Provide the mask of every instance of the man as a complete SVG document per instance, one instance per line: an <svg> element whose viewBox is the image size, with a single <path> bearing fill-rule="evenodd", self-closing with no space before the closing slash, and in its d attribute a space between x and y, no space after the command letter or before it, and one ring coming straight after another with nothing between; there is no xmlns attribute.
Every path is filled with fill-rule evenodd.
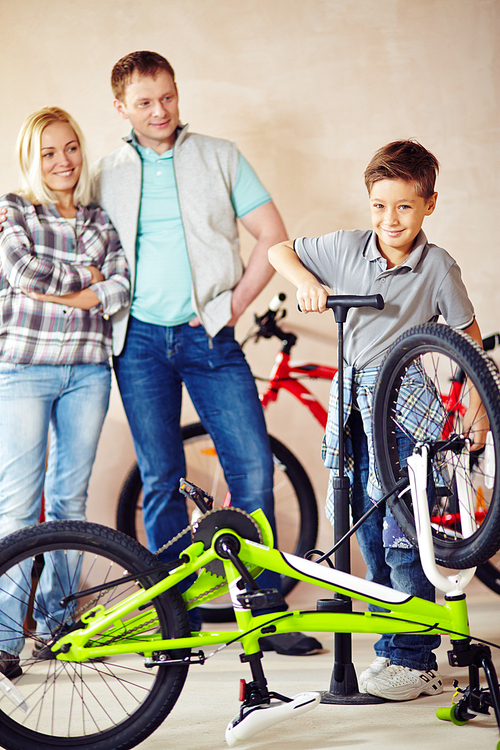
<svg viewBox="0 0 500 750"><path fill-rule="evenodd" d="M165 58L145 50L124 56L113 68L111 79L117 112L132 125L132 132L121 148L100 160L94 167L95 199L107 212L117 230L131 269L133 292L132 307L114 317L114 367L137 454L144 490L143 513L149 548L156 550L188 525L185 501L178 491L179 478L186 474L180 426L181 390L184 382L201 420L214 441L231 494L233 504L250 512L261 506L274 526L273 489L273 464L264 419L253 377L234 335L234 325L247 307L267 284L274 272L267 260L268 247L286 239L286 231L276 208L252 169L231 142L188 132L179 122L178 93L173 69ZM248 265L244 270L239 254L237 217L256 240ZM296 633L295 642L285 635L287 646L270 644L284 651L307 653L321 645ZM167 549L168 560L177 557L185 544L185 537ZM263 586L279 587L276 574L268 574Z"/></svg>

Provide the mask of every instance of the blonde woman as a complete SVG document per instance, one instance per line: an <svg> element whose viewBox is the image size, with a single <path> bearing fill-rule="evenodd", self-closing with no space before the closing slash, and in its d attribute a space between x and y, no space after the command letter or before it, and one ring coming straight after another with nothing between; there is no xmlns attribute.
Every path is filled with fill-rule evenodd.
<svg viewBox="0 0 500 750"><path fill-rule="evenodd" d="M2 197L0 206L7 208L7 218L0 236L0 537L38 521L44 491L46 520L84 519L88 483L104 418L108 407L110 387L111 317L129 304L130 288L128 267L116 233L104 211L89 204L89 180L83 139L80 129L68 112L49 106L29 116L20 130L17 147L23 182L22 192ZM19 654L23 646L22 629L27 603L17 595L15 581L0 586L0 671L8 677L20 675ZM60 601L64 581L45 565L36 596L56 602ZM51 655L43 646L59 623L38 622L35 643L39 655Z"/></svg>

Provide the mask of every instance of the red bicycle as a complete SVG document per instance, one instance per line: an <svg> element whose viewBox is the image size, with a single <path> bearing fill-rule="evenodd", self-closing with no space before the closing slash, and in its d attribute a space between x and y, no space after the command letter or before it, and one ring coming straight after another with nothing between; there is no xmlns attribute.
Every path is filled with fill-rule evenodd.
<svg viewBox="0 0 500 750"><path fill-rule="evenodd" d="M297 334L282 329L280 324L287 314L283 306L287 295L281 293L273 299L267 311L261 316L255 316L254 326L243 342L243 346L252 340L277 338L282 343L264 391L259 395L264 408L276 400L281 390L286 390L306 407L324 430L327 420L327 410L307 386L305 380L332 380L337 371L336 367L312 362L294 363L291 353L298 340ZM318 510L313 488L306 471L295 455L276 437L270 436L275 468L274 489L279 549L301 556L315 547L318 528ZM221 506L228 495L222 468L210 437L201 423L193 423L182 427L187 469L187 480L207 489L217 502ZM117 528L133 537L144 541L142 525L142 483L137 463L130 471L121 489L117 512ZM443 434L443 438L455 431L464 413L461 397L464 380L463 372L457 367L453 372L439 377L435 375L434 380L442 385L438 390L448 418ZM476 574L485 585L500 595L500 554L487 563L478 567ZM461 518L448 497L447 507L434 514L432 520L434 527L452 535ZM476 492L477 499L476 522L480 525L487 511L487 502L482 495L483 491L479 482ZM226 609L213 604L202 613L206 621L221 621ZM493 350L500 342L500 334L495 334L483 340L484 350ZM296 581L284 578L282 583L285 596L291 591ZM475 456L472 460L479 464L482 456Z"/></svg>

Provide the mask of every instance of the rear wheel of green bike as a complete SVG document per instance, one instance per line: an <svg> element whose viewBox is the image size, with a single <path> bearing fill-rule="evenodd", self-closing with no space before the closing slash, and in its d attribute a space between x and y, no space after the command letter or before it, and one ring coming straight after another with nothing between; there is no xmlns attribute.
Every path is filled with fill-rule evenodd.
<svg viewBox="0 0 500 750"><path fill-rule="evenodd" d="M123 640L137 639L137 653L110 656L78 663L54 659L46 645L63 633L82 627L82 617L96 606L113 607L129 596L157 582L160 574L148 572L158 563L155 557L135 541L117 531L94 524L75 521L59 521L24 529L3 539L0 546L0 650L23 648L20 656L21 676L10 678L30 709L26 714L4 692L0 692L0 734L2 747L12 750L111 750L131 748L150 735L172 709L182 689L188 670L188 665L146 667L141 652L145 651L144 640L190 635L187 613L178 589L172 589L155 598L146 608L123 615L92 638L92 645L119 644ZM109 583L108 587L60 607L60 591L66 596L87 590ZM189 651L175 651L175 658L183 658ZM132 581L119 581L130 574L138 577ZM57 590L58 594L51 597L46 593Z"/></svg>
<svg viewBox="0 0 500 750"><path fill-rule="evenodd" d="M383 490L390 491L406 469L405 455L400 455L400 439L404 434L411 442L422 441L429 447L427 490L429 495L434 549L437 562L446 567L465 568L484 563L496 553L500 546L500 482L496 466L500 466L500 377L497 367L488 357L466 334L438 324L425 324L411 329L401 336L391 348L380 369L374 396L373 427L376 459ZM484 450L467 458L463 438L463 418L475 394L480 397L489 425L488 442ZM417 547L416 526L410 492L392 497L387 503L406 537ZM466 499L470 510L460 514L458 495ZM455 402L448 397L453 384L458 385ZM477 411L474 417L484 425L484 415Z"/></svg>

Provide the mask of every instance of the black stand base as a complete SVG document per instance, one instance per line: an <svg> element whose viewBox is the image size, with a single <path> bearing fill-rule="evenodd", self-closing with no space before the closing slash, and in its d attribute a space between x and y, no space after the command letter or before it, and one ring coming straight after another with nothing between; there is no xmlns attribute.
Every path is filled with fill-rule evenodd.
<svg viewBox="0 0 500 750"><path fill-rule="evenodd" d="M371 705L381 703L386 703L385 699L365 693L359 693L357 679L353 663L341 665L344 676L342 680L335 679L336 669L337 665L335 665L332 676L329 691L321 691L321 703L326 704L361 705Z"/></svg>
<svg viewBox="0 0 500 750"><path fill-rule="evenodd" d="M334 665L328 691L321 691L321 702L326 704L363 705L385 703L385 699L365 693L360 693L358 689L358 682L352 659L352 637L350 633L334 633ZM316 606L319 611L340 612L352 612L352 601L340 598L335 599L319 599Z"/></svg>

